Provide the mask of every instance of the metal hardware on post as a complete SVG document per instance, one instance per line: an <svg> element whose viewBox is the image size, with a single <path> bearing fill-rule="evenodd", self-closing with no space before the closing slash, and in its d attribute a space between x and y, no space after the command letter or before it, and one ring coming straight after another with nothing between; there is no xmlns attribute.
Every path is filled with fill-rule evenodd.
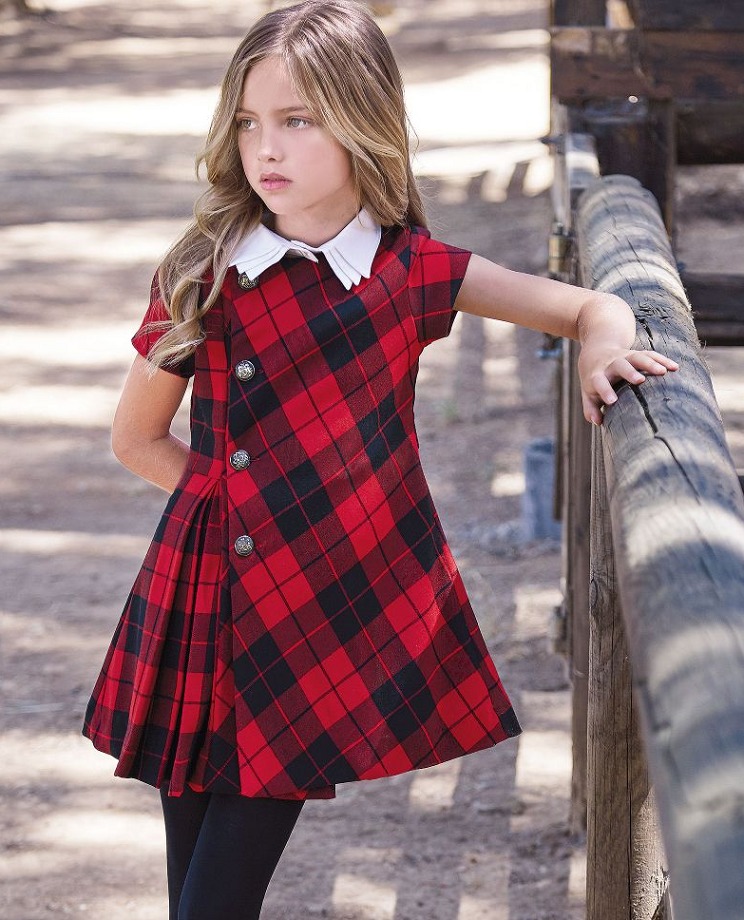
<svg viewBox="0 0 744 920"><path fill-rule="evenodd" d="M571 237L561 222L553 222L548 247L548 274L551 279L564 279L568 271L568 263L571 252Z"/></svg>

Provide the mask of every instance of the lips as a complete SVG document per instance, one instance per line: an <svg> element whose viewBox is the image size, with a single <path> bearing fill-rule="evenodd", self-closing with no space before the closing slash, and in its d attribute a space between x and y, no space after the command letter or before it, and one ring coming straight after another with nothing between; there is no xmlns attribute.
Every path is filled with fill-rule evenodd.
<svg viewBox="0 0 744 920"><path fill-rule="evenodd" d="M282 175L275 173L270 173L268 174L262 174L259 178L261 188L267 191L281 190L287 188L291 185L291 181Z"/></svg>

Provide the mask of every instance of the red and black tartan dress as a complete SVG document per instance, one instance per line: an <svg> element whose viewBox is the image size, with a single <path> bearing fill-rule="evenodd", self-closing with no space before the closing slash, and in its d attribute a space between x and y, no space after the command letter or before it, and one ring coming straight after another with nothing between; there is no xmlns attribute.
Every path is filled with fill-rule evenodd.
<svg viewBox="0 0 744 920"><path fill-rule="evenodd" d="M488 653L439 522L421 466L414 424L414 383L424 345L449 333L455 313L452 308L471 254L432 240L426 230L385 229L369 277L347 292L325 262L286 257L265 271L254 290L242 290L235 267L229 269L219 300L205 318L206 339L176 372L194 376L191 412L191 449L187 469L170 499L120 620L87 711L84 732L97 748L118 757L117 775L135 777L179 795L184 788L275 798L330 798L338 783L389 776L484 749L520 732L520 727ZM155 294L134 345L146 355L154 339L145 326L165 313Z"/></svg>

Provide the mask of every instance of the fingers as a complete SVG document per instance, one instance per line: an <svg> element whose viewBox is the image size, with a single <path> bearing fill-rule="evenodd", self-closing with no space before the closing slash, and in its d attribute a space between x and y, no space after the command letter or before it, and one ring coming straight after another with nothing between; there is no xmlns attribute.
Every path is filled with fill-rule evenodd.
<svg viewBox="0 0 744 920"><path fill-rule="evenodd" d="M675 361L662 354L651 351L631 351L625 356L613 362L607 369L607 376L613 380L625 380L633 384L641 384L647 375L663 376L668 371L677 371L679 366Z"/></svg>
<svg viewBox="0 0 744 920"><path fill-rule="evenodd" d="M593 398L582 392L582 406L584 418L589 422L598 426L602 424L603 418L603 402L597 398Z"/></svg>
<svg viewBox="0 0 744 920"><path fill-rule="evenodd" d="M632 351L626 356L626 360L630 363L637 369L655 375L663 375L669 370L673 371L678 369L679 365L672 359L660 353L653 351Z"/></svg>
<svg viewBox="0 0 744 920"><path fill-rule="evenodd" d="M624 380L632 384L638 385L644 382L646 377L642 370L648 373L654 373L650 368L650 363L639 359L635 361L630 356L616 361L607 369L608 377L613 380ZM664 368L657 373L666 373L666 369Z"/></svg>
<svg viewBox="0 0 744 920"><path fill-rule="evenodd" d="M604 372L593 373L588 381L589 387L582 392L582 402L584 417L594 424L601 425L603 420L603 407L614 404L618 398L612 384L622 380L634 385L640 385L645 381L647 375L661 376L670 371L677 371L679 366L676 361L660 353L653 351L631 351L621 358L614 359Z"/></svg>

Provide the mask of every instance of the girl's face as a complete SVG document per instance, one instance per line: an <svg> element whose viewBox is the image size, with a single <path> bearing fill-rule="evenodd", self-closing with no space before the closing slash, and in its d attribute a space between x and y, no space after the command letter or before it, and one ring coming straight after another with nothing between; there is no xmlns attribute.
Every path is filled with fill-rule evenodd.
<svg viewBox="0 0 744 920"><path fill-rule="evenodd" d="M311 245L319 245L336 235L356 215L360 206L355 193L349 152L315 120L294 89L284 66L277 57L269 57L252 68L245 79L242 98L236 117L239 151L245 175L252 188L275 217L275 231L287 238L299 239Z"/></svg>

